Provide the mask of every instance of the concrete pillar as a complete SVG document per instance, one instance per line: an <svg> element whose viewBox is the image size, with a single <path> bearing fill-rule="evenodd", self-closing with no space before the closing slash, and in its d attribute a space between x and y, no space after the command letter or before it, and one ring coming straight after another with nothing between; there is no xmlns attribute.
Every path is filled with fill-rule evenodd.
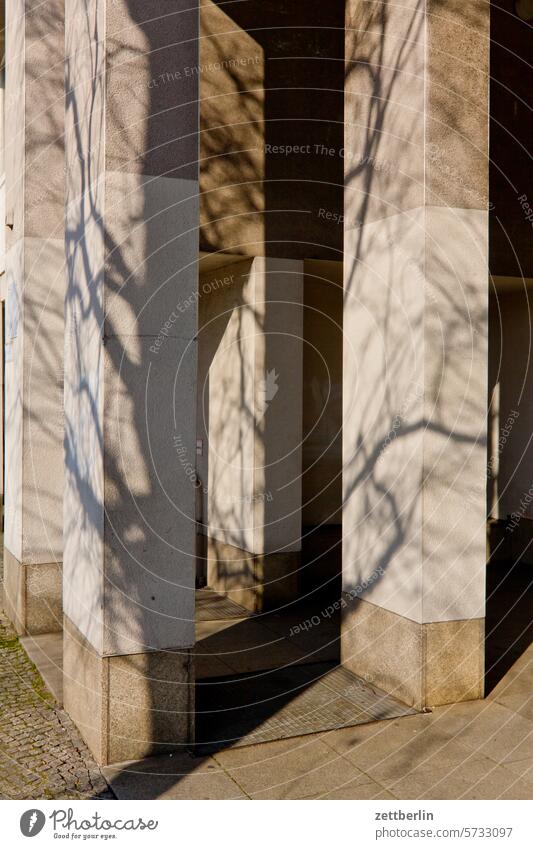
<svg viewBox="0 0 533 849"><path fill-rule="evenodd" d="M6 121L5 165L6 169L6 291L5 390L5 559L4 576L5 610L19 633L42 633L61 630L61 591L63 475L63 416L64 256L63 223L64 211L63 76L64 0L52 0L44 6L36 0L16 0L7 4Z"/></svg>
<svg viewBox="0 0 533 849"><path fill-rule="evenodd" d="M488 79L489 6L481 0L466 4L457 0L360 3L353 0L347 4L345 122L345 308L344 312L343 581L345 597L341 656L344 665L416 707L481 697L483 691L486 534L487 301Z"/></svg>
<svg viewBox="0 0 533 849"><path fill-rule="evenodd" d="M64 703L99 763L132 759L192 742L194 719L192 649L194 642L195 480L185 472L175 447L178 442L195 464L195 447L198 218L197 141L198 11L184 0L162 7L158 0L72 0L66 7L66 245L67 263L65 411L66 455L64 587Z"/></svg>
<svg viewBox="0 0 533 849"><path fill-rule="evenodd" d="M256 257L203 275L200 280L199 387L199 434L205 448L199 467L200 476L207 485L206 528L208 539L208 585L253 610L265 610L297 597L301 542L302 352L303 318L303 262L295 260Z"/></svg>

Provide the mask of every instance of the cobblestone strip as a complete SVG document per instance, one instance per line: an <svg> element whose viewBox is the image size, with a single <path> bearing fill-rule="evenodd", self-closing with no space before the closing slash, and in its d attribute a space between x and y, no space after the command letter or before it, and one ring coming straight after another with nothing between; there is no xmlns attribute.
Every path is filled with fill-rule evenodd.
<svg viewBox="0 0 533 849"><path fill-rule="evenodd" d="M4 614L0 611L0 799L112 799L114 796L68 715L60 709L46 688L37 670L28 657Z"/></svg>

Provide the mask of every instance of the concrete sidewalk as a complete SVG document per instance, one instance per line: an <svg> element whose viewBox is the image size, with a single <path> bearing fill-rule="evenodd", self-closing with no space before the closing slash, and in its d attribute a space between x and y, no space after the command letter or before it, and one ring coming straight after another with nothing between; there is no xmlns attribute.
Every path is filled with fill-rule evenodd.
<svg viewBox="0 0 533 849"><path fill-rule="evenodd" d="M0 796L4 798L113 798L103 774L119 799L224 799L249 798L416 799L461 798L472 799L533 799L533 643L515 662L486 700L455 704L422 714L250 746L229 748L206 757L176 754L98 769L69 718L54 701L6 619L0 622ZM58 678L60 659L50 656L47 671Z"/></svg>
<svg viewBox="0 0 533 849"><path fill-rule="evenodd" d="M532 645L514 665L486 700L450 705L429 713L248 747L229 749L210 757L194 758L187 755L166 756L105 768L104 773L117 797L124 799L321 799L533 799L533 649Z"/></svg>

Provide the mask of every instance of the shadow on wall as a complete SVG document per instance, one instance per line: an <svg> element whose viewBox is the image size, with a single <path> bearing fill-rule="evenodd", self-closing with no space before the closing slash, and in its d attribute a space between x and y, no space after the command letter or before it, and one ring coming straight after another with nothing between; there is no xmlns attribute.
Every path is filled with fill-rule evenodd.
<svg viewBox="0 0 533 849"><path fill-rule="evenodd" d="M471 65L452 79L438 49L431 60L429 88L426 92L425 4L414 2L396 9L391 3L354 3L347 19L347 54L356 58L346 63L345 139L354 161L346 161L345 240L345 377L351 370L358 375L353 387L345 382L344 417L345 426L344 483L344 587L349 590L379 566L385 574L393 563L402 567L391 577L411 619L420 617L422 481L431 482L435 496L426 526L437 530L439 549L436 554L444 569L464 557L466 530L442 532L442 509L451 491L466 498L473 483L466 469L469 459L485 452L485 438L476 424L485 416L486 389L474 366L485 357L486 293L479 290L479 273L483 273L483 234L458 214L443 233L438 210L453 206L485 207L485 199L479 196L479 169L487 168L482 146L467 149L466 164L459 158L470 119L456 106L468 74L476 76ZM445 3L433 2L426 36L446 50L449 43ZM479 2L460 8L459 28L473 29L484 16ZM475 258L468 265L463 252L453 255L454 227ZM464 202L451 204L449 186L465 195ZM474 527L485 523L481 509L471 519ZM485 482L475 479L483 503ZM433 220L423 208L438 208ZM357 332L355 352L349 338ZM423 449L426 467L420 476ZM457 20L449 25L452 37ZM420 120L428 108L427 121Z"/></svg>
<svg viewBox="0 0 533 849"><path fill-rule="evenodd" d="M316 258L342 260L343 110L344 0L327 3L312 0L303 6L272 0L250 0L241 4L207 0L201 4L201 127L200 150L201 210L200 246L203 251L298 259Z"/></svg>
<svg viewBox="0 0 533 849"><path fill-rule="evenodd" d="M531 204L532 164L530 142L533 132L533 107L531 89L529 82L531 39L531 23L520 19L516 14L514 0L491 0L491 29L497 36L491 39L490 52L491 83L490 88L490 197L491 201L490 232L490 268L493 275L533 278L533 253L531 249L531 224L523 204Z"/></svg>
<svg viewBox="0 0 533 849"><path fill-rule="evenodd" d="M304 9L278 1L230 4L208 0L201 6L201 128L200 153L201 210L200 247L205 253L300 259L313 257L342 260L344 4L341 0L325 5L314 1ZM209 490L218 492L211 506L211 517L221 529L236 528L231 545L255 551L242 526L243 505L230 502L239 494L229 490L226 504L224 469L239 462L253 431L266 470L279 462L272 440L264 439L260 429L272 427L276 415L290 419L290 404L285 411L272 403L265 415L266 423L253 422L254 411L247 393L248 331L282 336L275 324L257 310L249 323L249 310L236 291L232 308L236 310L229 324L234 324L235 345L226 358L236 357L232 368L227 362L228 380L240 373L239 398L224 390L215 416L203 403L206 431L218 427L217 440L227 445L227 451L210 479ZM231 569L235 588L254 571L260 576L262 566L241 560ZM287 356L279 382L292 380L296 360ZM213 345L202 328L200 335L200 359L203 345L212 352L211 364L220 349ZM226 552L220 540L212 544L223 571ZM202 394L211 393L216 365L212 366ZM266 283L271 299L275 284L274 276ZM253 491L242 479L238 492ZM244 477L250 472L241 465Z"/></svg>
<svg viewBox="0 0 533 849"><path fill-rule="evenodd" d="M195 455L196 302L197 272L197 77L166 78L170 70L198 67L195 10L183 1L162 15L160 2L124 0L107 4L105 27L101 4L72 8L67 23L66 101L67 119L67 189L66 252L68 269L66 359L65 613L102 655L123 655L124 686L108 713L138 721L140 697L146 722L144 741L135 741L146 755L192 735L194 705L189 647L194 643L195 483L188 477L176 454L175 439L179 437L193 464ZM115 736L112 760L128 758L129 742L122 729ZM174 320L177 310L193 296L189 307Z"/></svg>
<svg viewBox="0 0 533 849"><path fill-rule="evenodd" d="M489 694L533 642L533 623L531 614L533 601L533 583L530 564L510 559L506 560L499 557L488 563L487 578L486 641L485 652L486 669L485 682L485 695Z"/></svg>
<svg viewBox="0 0 533 849"><path fill-rule="evenodd" d="M79 19L77 38L93 41L91 77L85 88L78 87L75 55L66 64L66 105L71 136L67 175L70 206L65 231L70 284L67 294L66 537L70 550L71 610L92 598L92 607L84 609L87 630L105 614L106 650L127 643L148 648L168 645L169 628L175 628L186 646L192 642L194 619L194 485L176 456L174 437L180 435L194 465L196 434L188 422L194 405L196 302L177 317L175 335L154 343L176 304L194 295L196 266L182 261L190 256L195 210L197 75L184 72L199 65L187 34L195 29L188 11L176 10L162 16L156 1L126 0L108 6L107 139L102 138L103 66L101 21L89 11ZM439 440L437 451L466 456L481 441L468 427L454 427L455 415L438 389L456 376L463 381L462 362L444 355L431 364L429 409L411 377L421 372L418 346L393 317L402 303L418 329L421 317L418 296L426 281L415 250L393 252L382 249L399 242L392 215L423 204L421 176L409 163L423 163L418 81L421 13L403 14L400 39L385 4L357 4L364 19L351 21L348 40L366 38L351 48L360 58L346 67L347 147L358 152L346 175L350 227L354 228L353 247L346 253L346 307L363 300L359 269L373 251L384 257L380 268L387 293L378 316L395 359L384 364L375 349L375 324L363 322L357 350L365 352L358 371L380 376L388 368L387 391L373 399L375 383L369 387L369 403L358 394L358 423L351 456L345 457L344 501L360 493L361 515L382 533L381 567L386 571L399 549L409 549L421 501L392 490L390 483L428 430ZM249 130L236 138L244 159L235 157L234 138L217 95L207 84L203 118L201 247L205 250L248 253L251 245L272 256L339 258L342 252L342 227L322 242L322 226L310 237L309 222L318 219L317 206L335 209L338 187L343 185L341 157L331 157L332 171L316 181L316 169L330 158L298 158L299 178L294 186L294 160L265 157L263 144L304 144L315 121L327 124L330 147L341 147L343 80L332 86L333 107L323 95L312 100L319 116L302 111L309 99L309 47L323 58L324 47L316 40L324 19L310 30L295 14L294 45L287 46L278 3L260 4L268 31L256 31L257 3L233 4L234 21L247 33L245 56L260 43L261 61L244 66L253 72L244 97L237 95L243 79L235 66L223 67L230 105L237 97ZM446 353L470 343L469 357L482 355L483 307L465 281L462 301L445 283L457 274L456 258L447 256L436 238L431 284L435 339L446 339ZM166 723L158 701L161 688L177 690L174 681L149 681L146 685L155 725ZM274 95L289 60L299 50L308 50L297 69L298 84ZM483 391L471 385L468 397L460 398L461 422L478 418ZM153 200L153 178L175 179L164 211ZM216 57L219 53L216 16L206 16L203 29ZM441 104L441 119L460 135L452 100ZM436 148L434 167L442 183L451 178ZM370 224L380 217L391 225L375 237ZM463 10L467 24L475 27L478 5ZM366 437L378 420L381 431L368 449ZM339 66L338 56L324 64L324 79ZM175 73L178 49L181 77L168 80L167 73ZM384 55L396 38L394 62ZM333 49L342 55L342 28ZM262 78L268 97L255 90ZM418 221L407 238L419 237ZM396 148L388 146L394 124ZM325 196L316 204L317 184ZM99 564L106 563L102 583ZM414 548L407 555L415 565Z"/></svg>
<svg viewBox="0 0 533 849"><path fill-rule="evenodd" d="M6 292L5 399L6 548L23 563L62 563L63 440L64 238L64 204L63 3L54 1L41 8L21 14L15 5L10 11L6 61L7 67L6 114L10 117L4 152L6 168L6 213L10 226L6 227ZM50 629L58 614L57 605L53 605L45 613ZM21 101L23 85L26 93Z"/></svg>
<svg viewBox="0 0 533 849"><path fill-rule="evenodd" d="M194 467L197 446L194 426L197 316L197 126L198 78L212 73L197 64L194 11L184 6L162 16L159 3L123 0L108 5L105 37L100 4L67 9L66 109L67 113L67 189L66 256L69 284L66 297L65 396L66 493L65 500L65 613L103 656L124 655L125 675L133 690L142 684L152 723L146 754L156 752L172 738L168 728L170 713L191 732L193 699L186 648L179 682L164 666L164 651L150 653L135 666L132 653L174 646L190 646L194 643L195 484L176 452L176 438ZM209 155L214 180L221 185L220 168L237 160L226 148L229 129L219 127ZM284 239L286 224L272 224L274 237L265 239L275 256L298 253L299 210L290 240ZM202 185L202 205L214 203L208 248L231 250L234 244L214 245L219 210L207 186ZM266 116L254 117L261 93L242 97L254 134ZM233 65L215 70L226 77L223 87L233 92L240 81ZM247 184L265 151L243 156ZM286 121L291 96L289 88L279 95L281 120ZM128 741L118 735L114 760L128 757ZM126 697L117 697L117 714L136 713ZM260 206L255 185L250 187L252 212ZM291 171L283 180L294 196ZM321 119L329 136L336 123L327 124L325 114ZM272 28L277 5L268 5ZM269 33L289 53L283 37ZM343 241L337 228L335 256ZM342 104L342 79L335 97ZM188 688L188 698L181 697L180 687ZM305 93L299 92L300 106L306 102Z"/></svg>
<svg viewBox="0 0 533 849"><path fill-rule="evenodd" d="M491 39L490 54L491 81L490 90L490 269L493 276L489 304L489 446L487 467L488 481L489 546L490 556L487 575L486 692L490 691L531 643L531 573L533 533L533 512L531 508L531 466L532 454L531 399L533 395L533 371L531 365L531 289L528 281L533 275L533 253L531 249L531 222L528 210L531 200L527 194L532 183L533 166L528 143L532 131L533 99L524 69L528 66L532 26L517 17L512 0L494 0L491 4L491 27L496 36Z"/></svg>

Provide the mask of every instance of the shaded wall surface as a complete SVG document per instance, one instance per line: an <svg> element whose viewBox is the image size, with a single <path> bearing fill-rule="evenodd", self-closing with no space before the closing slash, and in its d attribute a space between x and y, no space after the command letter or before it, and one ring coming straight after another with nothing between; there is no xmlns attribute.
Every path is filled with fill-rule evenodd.
<svg viewBox="0 0 533 849"><path fill-rule="evenodd" d="M517 286L513 289L501 290L491 295L490 303L489 372L489 436L487 470L488 488L488 516L497 519L505 519L517 510L522 518L533 519L533 500L530 493L533 456L533 425L531 400L533 396L533 366L531 360L532 334L532 290Z"/></svg>
<svg viewBox="0 0 533 849"><path fill-rule="evenodd" d="M201 194L201 249L208 251L226 250L245 254L300 258L339 258L342 244L344 5L340 0L296 4L276 2L216 3L209 0L201 4L200 90L201 106L200 176Z"/></svg>
<svg viewBox="0 0 533 849"><path fill-rule="evenodd" d="M533 159L531 153L531 139L533 135L533 90L531 84L531 25L516 16L513 0L492 0L491 4L490 93L490 268L492 275L533 277L533 253L531 249L533 233L533 221L527 219L527 214L533 212Z"/></svg>
<svg viewBox="0 0 533 849"><path fill-rule="evenodd" d="M491 79L490 91L489 252L490 284L489 387L489 440L487 462L488 493L487 512L491 518L503 520L516 512L520 520L533 519L533 511L529 498L533 444L531 337L533 291L528 280L533 277L533 161L530 140L533 136L533 97L531 83L531 25L517 17L512 0L491 0L491 25L492 35L490 53ZM526 538L531 538L531 529L523 522Z"/></svg>
<svg viewBox="0 0 533 849"><path fill-rule="evenodd" d="M304 265L303 364L303 431L302 454L302 522L304 526L341 524L342 478L342 347L343 306L342 263L307 261Z"/></svg>

